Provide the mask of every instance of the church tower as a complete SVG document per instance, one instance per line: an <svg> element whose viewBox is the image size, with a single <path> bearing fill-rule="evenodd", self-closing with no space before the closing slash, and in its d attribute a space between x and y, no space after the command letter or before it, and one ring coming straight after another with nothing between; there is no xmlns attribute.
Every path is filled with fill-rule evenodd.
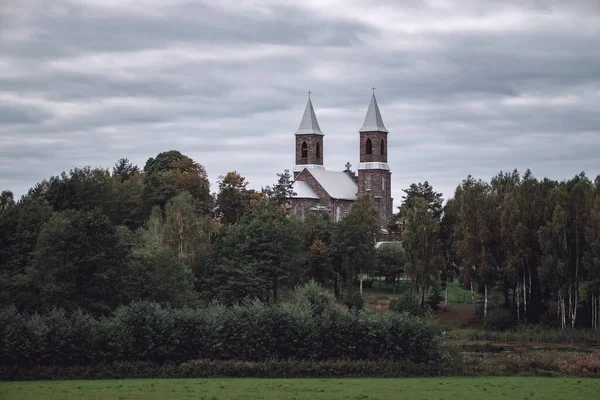
<svg viewBox="0 0 600 400"><path fill-rule="evenodd" d="M360 130L360 162L358 166L358 196L367 195L373 199L379 210L379 219L380 227L386 229L392 220L393 208L393 200L391 197L391 172L387 160L388 153L387 149L388 141L387 142L388 131L384 125L373 90L373 93L363 125Z"/></svg>
<svg viewBox="0 0 600 400"><path fill-rule="evenodd" d="M314 111L309 92L309 97L299 128L295 134L295 151L296 159L293 171L295 179L304 168L315 169L324 169L323 164L323 141L324 135L321 131Z"/></svg>

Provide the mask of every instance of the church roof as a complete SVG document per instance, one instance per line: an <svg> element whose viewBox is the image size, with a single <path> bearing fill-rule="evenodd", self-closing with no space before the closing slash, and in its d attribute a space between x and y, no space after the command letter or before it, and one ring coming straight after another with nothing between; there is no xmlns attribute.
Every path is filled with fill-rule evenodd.
<svg viewBox="0 0 600 400"><path fill-rule="evenodd" d="M345 172L341 172L316 169L311 169L309 172L318 182L329 195L332 198L340 200L356 200L357 198L358 186L354 180Z"/></svg>
<svg viewBox="0 0 600 400"><path fill-rule="evenodd" d="M299 128L296 134L312 134L325 135L321 132L314 110L310 97L309 97Z"/></svg>
<svg viewBox="0 0 600 400"><path fill-rule="evenodd" d="M295 194L294 198L320 199L316 193L310 186L307 182L297 180L293 182L293 190Z"/></svg>
<svg viewBox="0 0 600 400"><path fill-rule="evenodd" d="M359 131L360 132L383 132L387 133L388 131L385 127L379 109L374 93L373 93L367 112L363 125Z"/></svg>

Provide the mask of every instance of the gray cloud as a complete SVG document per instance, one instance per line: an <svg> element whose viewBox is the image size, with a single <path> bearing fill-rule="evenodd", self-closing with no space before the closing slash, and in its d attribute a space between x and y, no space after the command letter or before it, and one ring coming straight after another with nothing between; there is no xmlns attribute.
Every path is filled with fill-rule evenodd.
<svg viewBox="0 0 600 400"><path fill-rule="evenodd" d="M375 85L385 124L390 131L389 152L393 176L393 194L398 205L404 188L413 182L428 180L447 197L468 173L487 180L498 171L531 168L537 176L565 179L583 170L594 176L598 174L600 139L600 4L595 1L462 1L458 4L433 1L381 1L376 8L363 1L222 1L218 2L139 0L7 0L0 11L0 187L21 194L38 181L77 166L110 166L123 156L140 165L159 152L176 148L206 166L212 182L229 170L238 170L257 188L274 182L276 173L294 166L294 135L310 88L320 125L325 133L325 167L342 170L345 162L358 163L358 133L369 101L371 85Z"/></svg>

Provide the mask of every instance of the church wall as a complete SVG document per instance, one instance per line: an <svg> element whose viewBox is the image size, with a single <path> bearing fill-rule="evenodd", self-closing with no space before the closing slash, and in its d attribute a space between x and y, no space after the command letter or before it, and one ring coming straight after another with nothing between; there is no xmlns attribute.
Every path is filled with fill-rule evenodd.
<svg viewBox="0 0 600 400"><path fill-rule="evenodd" d="M391 197L391 174L389 171L381 170L359 170L358 177L359 195L367 195L372 198L379 210L379 218L380 226L386 228L392 220L393 210L393 200Z"/></svg>
<svg viewBox="0 0 600 400"><path fill-rule="evenodd" d="M323 135L307 134L296 134L296 165L314 164L319 165L323 165L324 156L323 158L324 151L323 146ZM308 148L308 157L303 159L302 154L302 143L306 141ZM316 146L320 141L320 157L317 157L316 150Z"/></svg>
<svg viewBox="0 0 600 400"><path fill-rule="evenodd" d="M360 135L360 162L383 162L387 163L387 133L383 132L361 132ZM367 155L366 149L366 145L367 139L370 139L372 143L372 153ZM385 140L385 145L384 147L385 151L383 155L381 153L381 140Z"/></svg>

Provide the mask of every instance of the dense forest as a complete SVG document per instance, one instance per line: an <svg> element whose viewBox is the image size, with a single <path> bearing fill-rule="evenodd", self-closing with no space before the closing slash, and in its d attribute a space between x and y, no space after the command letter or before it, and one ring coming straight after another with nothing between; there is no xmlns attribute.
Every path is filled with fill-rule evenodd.
<svg viewBox="0 0 600 400"><path fill-rule="evenodd" d="M405 276L411 280L412 294L421 307L437 304L449 283L456 280L473 293L473 301L485 319L492 307L487 301L490 291L502 292L504 300L500 306L520 322L596 327L600 316L600 177L592 181L582 173L567 181L539 180L528 170L522 177L517 171L497 174L489 183L469 176L457 186L454 197L446 201L426 182L409 186L390 229L398 230L403 244L375 247L378 231L376 210L369 198L358 199L345 219L335 224L326 212L314 211L299 219L286 210L286 198L292 194L291 177L285 170L273 185L257 191L250 189L244 177L235 171L220 177L213 195L204 167L178 151L168 151L148 160L143 170L122 159L111 169L77 168L39 183L17 201L8 189L0 197L0 306L13 305L22 312L49 312L57 307L69 311L79 310L99 316L112 314L120 305L146 300L172 307L203 307L215 301L227 306L253 299L269 305L289 296L298 284L313 280L328 288L350 308L362 306L359 291L363 281L383 276L394 282ZM475 293L483 294L483 305L476 304Z"/></svg>

